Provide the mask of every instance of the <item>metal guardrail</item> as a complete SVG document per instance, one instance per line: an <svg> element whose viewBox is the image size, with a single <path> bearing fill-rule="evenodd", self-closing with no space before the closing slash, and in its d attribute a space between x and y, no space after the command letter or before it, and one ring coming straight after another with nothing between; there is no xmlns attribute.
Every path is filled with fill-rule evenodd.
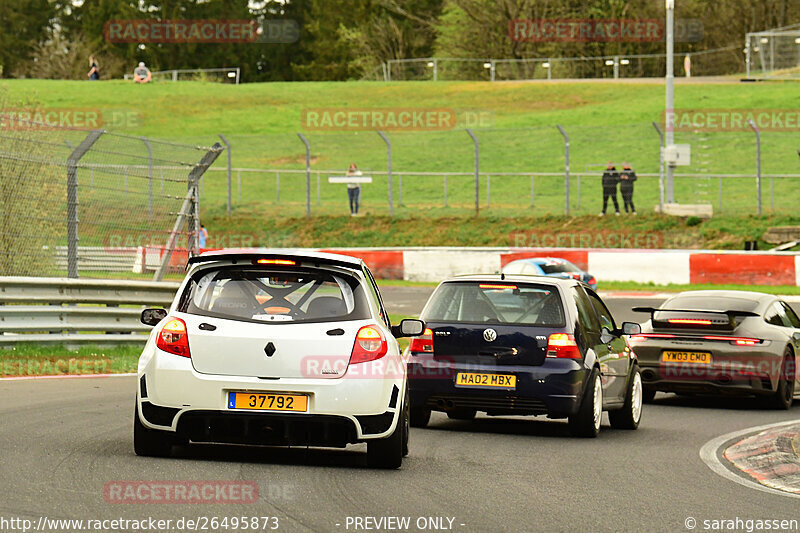
<svg viewBox="0 0 800 533"><path fill-rule="evenodd" d="M138 247L118 247L114 248L102 247L77 246L77 262L79 272L99 271L106 272L133 272L137 259ZM68 248L64 246L55 246L52 255L55 268L66 271L68 264Z"/></svg>
<svg viewBox="0 0 800 533"><path fill-rule="evenodd" d="M125 344L142 344L146 342L150 327L140 323L139 318L142 308L149 306L169 307L180 283L107 280L87 280L60 278L0 277L0 346L11 346L23 342L55 344L63 344L67 347L84 344L112 345Z"/></svg>

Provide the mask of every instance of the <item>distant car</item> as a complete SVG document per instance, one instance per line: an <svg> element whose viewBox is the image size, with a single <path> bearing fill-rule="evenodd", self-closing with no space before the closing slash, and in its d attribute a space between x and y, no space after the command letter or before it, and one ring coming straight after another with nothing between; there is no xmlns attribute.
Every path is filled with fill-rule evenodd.
<svg viewBox="0 0 800 533"><path fill-rule="evenodd" d="M594 291L578 281L494 274L455 277L442 282L431 295L421 314L427 326L424 335L412 339L408 348L410 355L408 374L412 426L423 427L428 424L432 411L444 411L451 419L472 419L478 411L491 415L546 415L551 418L568 418L570 432L575 436L594 437L599 433L602 411L608 411L612 427L634 429L638 427L642 411L642 382L636 358L622 336L640 332L639 324L625 322L618 328L608 308Z"/></svg>
<svg viewBox="0 0 800 533"><path fill-rule="evenodd" d="M597 282L594 276L582 270L572 263L564 259L551 257L545 257L541 258L533 258L521 259L513 261L504 266L501 271L506 274L514 274L541 275L565 279L575 279L585 283L595 290L597 289Z"/></svg>
<svg viewBox="0 0 800 533"><path fill-rule="evenodd" d="M408 412L406 366L395 337L422 334L425 325L417 320L403 320L399 326L391 326L375 281L362 259L326 253L260 250L248 251L222 251L205 253L189 260L190 268L169 310L151 308L142 312L142 322L155 326L139 361L134 426L134 448L137 455L169 456L172 445L196 442L341 447L360 442L367 442L367 463L373 467L398 468L408 450Z"/></svg>
<svg viewBox="0 0 800 533"><path fill-rule="evenodd" d="M755 292L706 290L684 292L670 298L657 308L637 307L632 310L650 314L650 320L643 324L642 333L631 337L631 346L637 355L642 369L645 399L650 402L658 391L691 394L699 393L753 395L763 397L775 408L788 410L797 394L797 355L800 350L800 320L790 306L774 296Z"/></svg>

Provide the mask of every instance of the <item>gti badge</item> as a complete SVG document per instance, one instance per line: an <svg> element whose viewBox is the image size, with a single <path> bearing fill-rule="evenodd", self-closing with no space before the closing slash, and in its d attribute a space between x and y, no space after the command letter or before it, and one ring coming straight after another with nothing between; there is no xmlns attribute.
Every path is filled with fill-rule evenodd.
<svg viewBox="0 0 800 533"><path fill-rule="evenodd" d="M488 342L492 342L497 339L497 334L495 330L491 328L487 328L483 333L483 338Z"/></svg>

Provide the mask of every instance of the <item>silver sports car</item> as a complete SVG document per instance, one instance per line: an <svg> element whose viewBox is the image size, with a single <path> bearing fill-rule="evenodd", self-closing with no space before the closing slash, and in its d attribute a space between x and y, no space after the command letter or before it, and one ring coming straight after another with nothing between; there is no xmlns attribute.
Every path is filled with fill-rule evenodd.
<svg viewBox="0 0 800 533"><path fill-rule="evenodd" d="M659 308L637 307L632 310L649 314L651 319L642 325L642 334L630 336L631 347L638 357L642 373L644 399L651 402L657 391L691 394L698 393L752 395L763 397L768 404L777 409L789 409L796 394L798 376L796 362L800 347L800 319L790 306L773 295L754 292L709 290L683 292L666 300Z"/></svg>

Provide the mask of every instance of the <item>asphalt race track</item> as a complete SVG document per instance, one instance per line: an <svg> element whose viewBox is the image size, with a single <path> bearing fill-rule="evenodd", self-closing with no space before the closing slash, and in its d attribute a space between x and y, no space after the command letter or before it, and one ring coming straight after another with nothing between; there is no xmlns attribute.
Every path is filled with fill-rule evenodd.
<svg viewBox="0 0 800 533"><path fill-rule="evenodd" d="M0 521L14 517L38 521L40 517L84 519L145 518L251 517L277 516L279 531L369 531L354 527L353 517L411 517L407 529L374 529L370 531L434 531L434 521L419 529L416 520L442 516L445 528L463 532L526 531L686 531L695 519L695 531L705 531L703 520L800 520L798 500L755 490L723 478L708 468L699 457L699 449L714 437L745 428L800 418L800 404L788 412L764 411L747 400L687 399L665 394L646 406L639 431L610 430L606 418L599 439L571 439L564 422L533 418L479 418L470 422L456 422L436 413L428 429L412 429L409 455L400 471L366 470L364 445L341 450L289 449L207 445L178 448L178 458L158 459L135 457L132 448L132 417L136 378L124 377L0 381ZM103 494L107 483L125 480L199 480L252 481L258 485L259 501L248 504L109 504ZM391 288L384 293L385 299L413 307L423 292ZM614 299L611 308L619 320L626 318L622 306L651 304L647 301ZM390 313L408 311L390 307Z"/></svg>

